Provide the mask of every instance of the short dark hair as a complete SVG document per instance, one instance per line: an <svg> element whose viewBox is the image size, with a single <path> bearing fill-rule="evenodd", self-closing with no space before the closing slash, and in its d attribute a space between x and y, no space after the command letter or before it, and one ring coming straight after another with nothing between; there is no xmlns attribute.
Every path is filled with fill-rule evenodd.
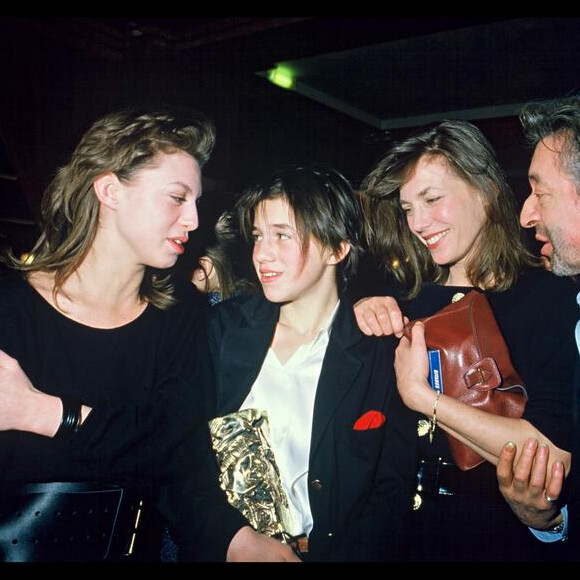
<svg viewBox="0 0 580 580"><path fill-rule="evenodd" d="M353 276L356 271L362 251L362 212L359 200L347 179L340 173L332 168L320 165L313 165L304 167L291 167L275 173L268 178L248 187L236 201L235 208L240 220L241 231L248 242L253 243L252 235L255 210L259 203L267 199L284 198L293 210L297 226L302 243L307 242L311 236L315 238L325 247L337 253L344 241L350 243L350 252L338 265L338 277L337 282L341 291L345 290L349 279Z"/></svg>
<svg viewBox="0 0 580 580"><path fill-rule="evenodd" d="M574 95L551 100L535 101L526 104L522 109L519 116L527 142L533 148L547 137L553 136L562 138L560 156L564 168L572 177L580 194L580 95Z"/></svg>

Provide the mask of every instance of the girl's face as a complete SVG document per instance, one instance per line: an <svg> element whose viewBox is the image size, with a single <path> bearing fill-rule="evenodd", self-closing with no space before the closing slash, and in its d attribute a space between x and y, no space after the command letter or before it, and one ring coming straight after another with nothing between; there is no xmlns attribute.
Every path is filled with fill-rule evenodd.
<svg viewBox="0 0 580 580"><path fill-rule="evenodd" d="M336 284L335 269L329 265L336 262L329 251L323 248L315 239L310 238L303 247L296 226L294 214L285 198L279 197L272 199L267 199L259 203L255 211L253 234L254 239L253 258L254 266L267 299L273 302L289 302L311 296L329 284Z"/></svg>
<svg viewBox="0 0 580 580"><path fill-rule="evenodd" d="M119 237L117 250L121 256L124 251L133 260L140 265L158 268L168 268L174 265L178 258L184 251L184 245L187 241L189 232L195 230L198 226L197 201L201 193L201 173L197 161L190 155L184 152L178 152L170 154L162 153L157 156L154 164L137 172L129 182L117 182L113 185L115 196L115 222Z"/></svg>
<svg viewBox="0 0 580 580"><path fill-rule="evenodd" d="M465 264L487 219L482 195L471 185L456 175L450 168L446 159L440 156L436 157L424 156L418 162L408 181L400 189L400 200L401 206L406 215L408 225L411 231L429 250L433 259L438 265L450 267L450 280L465 282Z"/></svg>

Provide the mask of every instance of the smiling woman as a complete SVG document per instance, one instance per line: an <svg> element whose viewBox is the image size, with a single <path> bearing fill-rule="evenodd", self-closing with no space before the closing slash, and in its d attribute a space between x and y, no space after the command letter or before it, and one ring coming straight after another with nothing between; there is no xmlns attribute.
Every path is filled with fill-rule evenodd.
<svg viewBox="0 0 580 580"><path fill-rule="evenodd" d="M577 355L573 339L575 286L570 280L558 279L544 269L527 250L519 227L514 196L485 136L476 126L464 121L444 121L421 129L395 144L364 180L363 191L367 215L367 239L378 261L400 282L399 305L407 320L429 316L474 289L487 295L517 370L523 378L529 398L522 419L500 417L461 402L442 392L435 392L428 380L429 363L422 324L414 325L412 339L402 338L396 352L395 367L398 389L405 404L416 413L417 487L410 509L414 534L410 550L412 560L437 561L507 561L548 560L560 557L559 549L547 544L541 545L515 518L499 491L494 468L505 441L514 441L520 450L526 437L533 437L550 448L550 461L561 461L569 471L571 442L572 374ZM369 335L382 333L376 313L398 310L392 297L376 297L360 300L356 307L360 328ZM454 464L446 433L454 436L488 461L469 471L462 471ZM401 314L391 328L400 333Z"/></svg>

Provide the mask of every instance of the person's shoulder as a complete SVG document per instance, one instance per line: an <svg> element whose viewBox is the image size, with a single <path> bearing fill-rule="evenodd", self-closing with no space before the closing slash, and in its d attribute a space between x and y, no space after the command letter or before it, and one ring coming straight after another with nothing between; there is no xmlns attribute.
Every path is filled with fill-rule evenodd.
<svg viewBox="0 0 580 580"><path fill-rule="evenodd" d="M240 294L221 301L211 308L211 317L215 319L220 319L247 317L252 318L255 313L265 308L267 309L272 303L268 302L262 294L256 294L248 295Z"/></svg>
<svg viewBox="0 0 580 580"><path fill-rule="evenodd" d="M11 270L4 269L0 273L0 292L5 296L20 294L26 283L21 273Z"/></svg>
<svg viewBox="0 0 580 580"><path fill-rule="evenodd" d="M574 297L580 290L580 286L573 278L566 276L558 276L553 273L542 268L536 268L523 271L514 287L518 293L536 295L547 298L553 295Z"/></svg>
<svg viewBox="0 0 580 580"><path fill-rule="evenodd" d="M190 281L177 278L171 280L173 288L172 296L173 298L173 304L165 308L155 308L156 316L172 321L172 323L176 323L180 320L186 321L194 318L205 317L209 306L205 295L197 291L195 287Z"/></svg>

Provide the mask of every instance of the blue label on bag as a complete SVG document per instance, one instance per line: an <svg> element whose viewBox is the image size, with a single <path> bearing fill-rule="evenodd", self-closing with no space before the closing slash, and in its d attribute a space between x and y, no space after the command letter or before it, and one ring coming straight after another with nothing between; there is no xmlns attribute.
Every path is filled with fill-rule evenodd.
<svg viewBox="0 0 580 580"><path fill-rule="evenodd" d="M439 393L443 393L443 382L441 369L441 365L440 350L428 350L429 368L429 382L432 388Z"/></svg>

